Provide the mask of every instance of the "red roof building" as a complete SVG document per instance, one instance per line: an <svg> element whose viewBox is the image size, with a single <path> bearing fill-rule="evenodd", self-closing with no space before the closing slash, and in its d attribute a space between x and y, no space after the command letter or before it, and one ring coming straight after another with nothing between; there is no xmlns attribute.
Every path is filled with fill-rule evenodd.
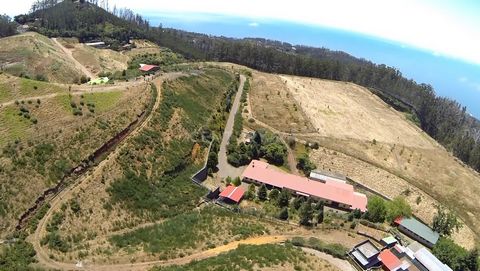
<svg viewBox="0 0 480 271"><path fill-rule="evenodd" d="M398 270L398 269L402 264L402 263L398 257L393 254L390 250L386 249L385 248L378 256L378 258L382 263L385 270L390 271Z"/></svg>
<svg viewBox="0 0 480 271"><path fill-rule="evenodd" d="M221 192L219 196L230 200L236 203L239 203L244 194L244 190L240 187L236 187L232 185L229 185L226 189Z"/></svg>
<svg viewBox="0 0 480 271"><path fill-rule="evenodd" d="M353 186L348 184L332 181L320 182L308 179L308 178L282 172L272 169L269 164L258 160L252 160L248 167L245 170L242 175L242 179L247 182L254 182L269 185L281 189L286 189L300 195L311 197L321 200L330 205L336 205L341 208L353 210L358 209L364 212L367 210L367 199L366 195L360 193L354 192Z"/></svg>
<svg viewBox="0 0 480 271"><path fill-rule="evenodd" d="M149 72L154 71L159 69L159 66L155 65L141 65L140 70L141 71L145 72Z"/></svg>

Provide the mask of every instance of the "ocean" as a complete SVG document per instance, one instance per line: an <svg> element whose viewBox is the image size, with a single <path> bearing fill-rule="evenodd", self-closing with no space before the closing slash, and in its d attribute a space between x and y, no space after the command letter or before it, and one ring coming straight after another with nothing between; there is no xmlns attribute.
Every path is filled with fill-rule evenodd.
<svg viewBox="0 0 480 271"><path fill-rule="evenodd" d="M156 14L144 13L145 17L149 19L152 25L156 26L161 23L163 27L175 28L200 33L237 38L252 37L258 37L287 42L296 45L306 45L316 47L323 47L333 50L344 51L356 57L363 58L379 64L385 64L399 69L405 77L412 79L419 83L424 83L432 85L438 95L453 99L466 106L468 112L480 120L480 65L471 63L407 45L392 41L347 31L336 29L276 20L263 20L216 15L198 14Z"/></svg>

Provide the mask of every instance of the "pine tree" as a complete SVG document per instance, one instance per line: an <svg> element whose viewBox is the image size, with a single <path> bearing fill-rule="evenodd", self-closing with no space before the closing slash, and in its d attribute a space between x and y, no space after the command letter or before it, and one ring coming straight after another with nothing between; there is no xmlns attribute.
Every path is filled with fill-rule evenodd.
<svg viewBox="0 0 480 271"><path fill-rule="evenodd" d="M299 210L299 223L302 225L310 225L311 221L313 217L313 210L310 202L308 201L303 203Z"/></svg>
<svg viewBox="0 0 480 271"><path fill-rule="evenodd" d="M289 217L288 209L289 208L285 207L283 208L282 208L279 214L278 218L282 220L287 220Z"/></svg>
<svg viewBox="0 0 480 271"><path fill-rule="evenodd" d="M289 205L290 195L288 191L284 189L283 188L277 200L277 205L280 207L287 207Z"/></svg>
<svg viewBox="0 0 480 271"><path fill-rule="evenodd" d="M267 199L267 189L265 185L263 184L262 184L259 189L257 193L257 196L259 200L264 201Z"/></svg>

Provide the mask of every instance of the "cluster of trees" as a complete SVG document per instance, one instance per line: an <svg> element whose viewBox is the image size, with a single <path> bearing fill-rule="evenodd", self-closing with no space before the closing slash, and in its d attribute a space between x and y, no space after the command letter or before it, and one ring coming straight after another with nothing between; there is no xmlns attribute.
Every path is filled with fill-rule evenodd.
<svg viewBox="0 0 480 271"><path fill-rule="evenodd" d="M15 17L15 21L21 24L29 23L32 29L42 34L49 36L78 37L81 42L98 39L104 41L114 49L120 48L120 45L127 43L132 38L145 38L150 26L147 20L127 9L117 9L116 7L111 11L101 8L100 5L108 9L108 5L103 1L78 1L66 0L62 1L56 0L38 0L33 3L30 14L19 15Z"/></svg>
<svg viewBox="0 0 480 271"><path fill-rule="evenodd" d="M274 134L267 131L261 131L259 130L254 132L250 144L241 143L237 145L237 138L232 137L227 147L227 159L230 164L237 167L248 164L253 159L265 158L269 163L277 165L283 165L286 159L287 151L286 147L279 137Z"/></svg>
<svg viewBox="0 0 480 271"><path fill-rule="evenodd" d="M434 216L433 223L433 230L437 232L442 236L450 236L454 231L458 231L462 226L461 222L458 219L455 213L450 211L448 211L443 208L439 206L437 210L437 214Z"/></svg>
<svg viewBox="0 0 480 271"><path fill-rule="evenodd" d="M324 206L322 202L316 202L310 198L306 199L303 197L295 197L290 194L290 192L284 189L280 190L274 188L269 191L265 185L260 186L257 191L254 184L251 183L246 194L246 198L250 200L258 199L260 201L268 201L278 207L280 211L278 212L277 217L282 220L289 220L291 211L298 214L299 222L300 225L310 226L313 223L322 223L324 216Z"/></svg>
<svg viewBox="0 0 480 271"><path fill-rule="evenodd" d="M432 253L441 261L446 264L455 271L475 271L480 270L479 268L480 266L478 261L479 257L479 253L477 249L473 249L472 251L468 251L462 247L456 244L450 239L444 238L442 236L433 248Z"/></svg>
<svg viewBox="0 0 480 271"><path fill-rule="evenodd" d="M382 198L378 196L374 195L368 199L367 207L368 211L364 215L365 218L373 222L378 223L382 223L386 221L393 222L396 218L401 217L410 217L412 214L412 210L410 205L406 201L403 197L396 197L391 201L387 201Z"/></svg>
<svg viewBox="0 0 480 271"><path fill-rule="evenodd" d="M12 21L10 17L6 15L0 15L0 38L10 36L16 34L16 29L17 25L16 23Z"/></svg>

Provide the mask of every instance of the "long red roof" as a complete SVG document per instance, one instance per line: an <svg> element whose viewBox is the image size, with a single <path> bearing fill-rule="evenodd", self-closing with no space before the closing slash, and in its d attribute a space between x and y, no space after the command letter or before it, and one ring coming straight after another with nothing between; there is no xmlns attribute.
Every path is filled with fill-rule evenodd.
<svg viewBox="0 0 480 271"><path fill-rule="evenodd" d="M258 160L253 160L245 170L243 173L242 178L249 178L257 181L263 183L280 188L284 188L295 191L300 194L304 194L348 205L350 205L352 210L355 209L359 209L366 212L367 198L364 194L354 192L353 186L343 183L332 181L321 182L308 179L308 178L282 172L272 169L269 164Z"/></svg>
<svg viewBox="0 0 480 271"><path fill-rule="evenodd" d="M221 192L219 196L225 198L227 198L233 201L238 203L240 201L244 194L244 190L240 187L236 187L232 185L229 185L226 189Z"/></svg>

